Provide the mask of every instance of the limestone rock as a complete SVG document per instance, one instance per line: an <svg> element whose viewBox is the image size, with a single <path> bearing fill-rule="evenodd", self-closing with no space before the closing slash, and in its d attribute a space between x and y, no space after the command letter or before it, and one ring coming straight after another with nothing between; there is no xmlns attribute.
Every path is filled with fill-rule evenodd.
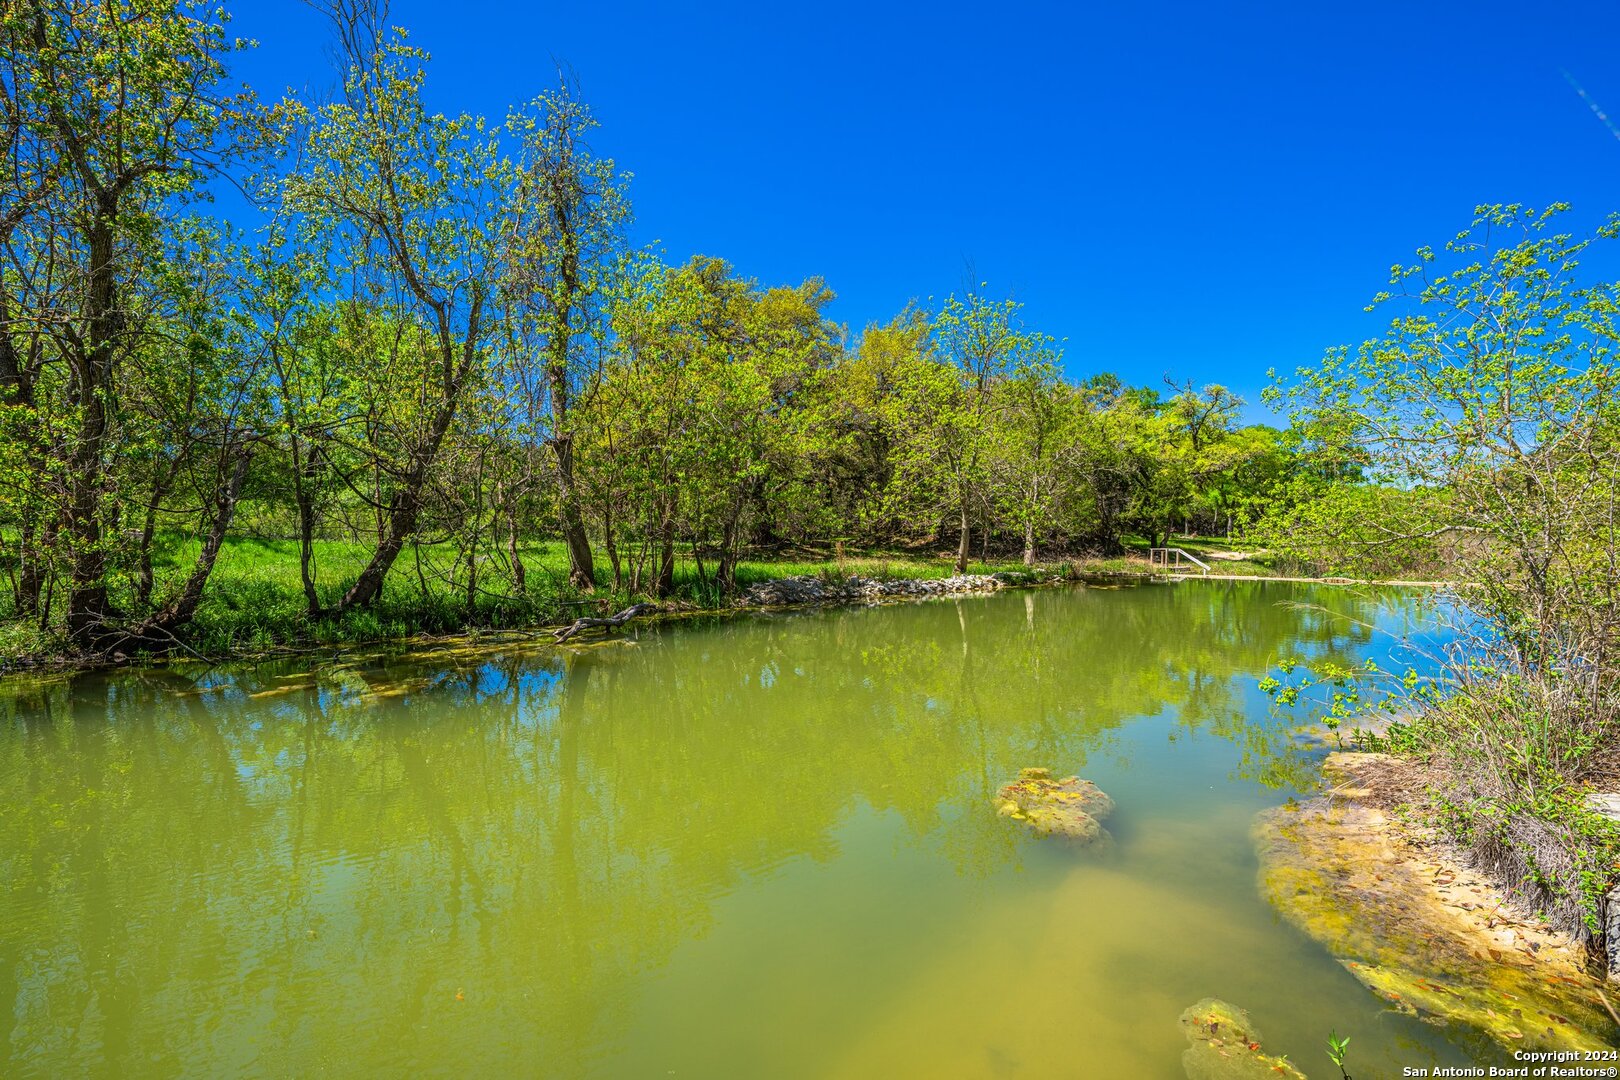
<svg viewBox="0 0 1620 1080"><path fill-rule="evenodd" d="M800 606L912 597L956 595L993 591L1000 588L1033 584L1041 579L1035 574L1003 572L991 575L961 575L939 579L900 579L878 580L854 577L842 580L829 580L814 576L787 577L758 583L746 589L739 602L742 606L756 607Z"/></svg>
<svg viewBox="0 0 1620 1080"><path fill-rule="evenodd" d="M1511 907L1482 877L1451 860L1435 839L1396 822L1370 798L1380 782L1380 771L1403 769L1402 763L1379 754L1332 754L1324 770L1335 785L1331 796L1261 814L1256 823L1261 891L1282 915L1329 950L1354 976L1393 1008L1437 1022L1465 1024L1512 1050L1597 1050L1620 1043L1620 1031L1603 1003L1601 984L1584 970L1584 949Z"/></svg>
<svg viewBox="0 0 1620 1080"><path fill-rule="evenodd" d="M1084 844L1104 842L1112 839L1099 822L1113 812L1114 801L1093 783L1074 776L1056 780L1047 768L1028 768L1021 770L1019 777L1001 788L996 795L1000 814L1020 821L1039 837L1058 837Z"/></svg>
<svg viewBox="0 0 1620 1080"><path fill-rule="evenodd" d="M1263 1051L1261 1037L1244 1010L1218 999L1207 998L1183 1011L1179 1022L1190 1045L1181 1058L1188 1080L1304 1080L1304 1074L1283 1057L1268 1055Z"/></svg>

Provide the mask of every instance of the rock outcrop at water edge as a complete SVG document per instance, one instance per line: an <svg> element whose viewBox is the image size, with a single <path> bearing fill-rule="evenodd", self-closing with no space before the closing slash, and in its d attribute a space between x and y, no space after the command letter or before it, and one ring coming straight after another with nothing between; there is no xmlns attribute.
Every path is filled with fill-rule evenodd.
<svg viewBox="0 0 1620 1080"><path fill-rule="evenodd" d="M788 577L757 583L745 590L738 602L746 607L767 607L809 605L896 598L968 594L1033 584L1042 579L1038 575L1004 572L990 575L962 575L938 579L895 579L881 580L853 577L841 580L827 580L812 576Z"/></svg>
<svg viewBox="0 0 1620 1080"><path fill-rule="evenodd" d="M1354 976L1393 1008L1434 1022L1467 1025L1509 1049L1597 1051L1620 1044L1620 1029L1600 982L1585 970L1585 950L1514 907L1481 877L1459 863L1436 837L1398 821L1382 807L1377 791L1412 782L1403 772L1411 766L1385 755L1333 753L1324 765L1329 795L1260 814L1255 827L1262 893L1284 917L1324 946Z"/></svg>
<svg viewBox="0 0 1620 1080"><path fill-rule="evenodd" d="M1114 801L1093 783L1074 776L1056 780L1048 768L1027 768L1020 771L1019 777L1001 788L996 796L999 813L1022 823L1038 837L1058 837L1083 844L1107 843L1112 838L1100 823L1114 811Z"/></svg>

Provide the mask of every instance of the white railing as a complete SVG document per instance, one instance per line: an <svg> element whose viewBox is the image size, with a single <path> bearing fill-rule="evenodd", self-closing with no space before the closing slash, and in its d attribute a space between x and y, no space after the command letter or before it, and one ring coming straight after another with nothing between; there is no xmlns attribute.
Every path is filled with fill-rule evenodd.
<svg viewBox="0 0 1620 1080"><path fill-rule="evenodd" d="M1210 566L1183 549L1175 547L1163 547L1161 548L1150 548L1150 562L1155 568L1162 567L1168 572L1182 571L1185 562L1198 567L1203 575L1209 575Z"/></svg>

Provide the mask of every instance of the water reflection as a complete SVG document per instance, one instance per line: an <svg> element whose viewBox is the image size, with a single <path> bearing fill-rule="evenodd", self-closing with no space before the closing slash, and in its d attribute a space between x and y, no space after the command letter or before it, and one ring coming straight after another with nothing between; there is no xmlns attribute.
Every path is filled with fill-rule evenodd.
<svg viewBox="0 0 1620 1080"><path fill-rule="evenodd" d="M1248 779L1286 788L1306 781L1308 760L1253 692L1253 681L1284 654L1356 660L1375 647L1372 626L1398 630L1425 617L1415 598L1332 593L1339 617L1286 605L1303 593L1274 585L1204 584L1119 591L1057 590L865 609L723 619L644 629L624 643L566 652L520 645L218 670L158 669L35 684L14 681L0 697L0 1002L0 1074L203 1075L450 1071L578 1076L664 1062L653 1050L670 1036L648 1012L676 952L757 922L756 993L825 1014L792 1027L794 1057L742 1071L823 1074L872 1037L823 998L882 999L891 987L794 986L768 973L811 904L820 917L850 896L846 870L886 884L880 924L865 906L826 948L867 948L898 968L929 953L945 914L979 903L997 920L1031 895L1014 870L1051 857L987 810L994 790L1022 766L1041 763L1098 777L1121 800L1120 841L1148 850L1162 821L1210 813L1198 800L1233 802L1230 832L1267 796ZM728 1017L690 1003L692 1041L718 1046L705 1064L725 1070ZM734 956L705 975L718 1002L751 958Z"/></svg>

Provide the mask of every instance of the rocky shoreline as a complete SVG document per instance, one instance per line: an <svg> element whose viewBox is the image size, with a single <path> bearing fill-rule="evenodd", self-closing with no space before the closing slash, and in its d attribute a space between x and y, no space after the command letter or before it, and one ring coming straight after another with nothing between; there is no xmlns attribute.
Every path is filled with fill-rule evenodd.
<svg viewBox="0 0 1620 1080"><path fill-rule="evenodd" d="M825 579L814 575L773 579L751 585L724 607L710 610L675 601L643 605L637 615L659 620L732 612L987 593L1000 589L1033 587L1067 582L1077 584L1139 584L1147 575L1107 574L1069 578L1059 571L1043 570L927 579ZM416 633L406 637L332 643L287 645L211 658L213 662L259 662L264 660L340 650L359 651L387 646L434 645L449 641L498 642L504 640L530 640L542 633L555 635L572 623L500 630L467 630L443 634ZM0 668L0 674L30 673L45 676L63 676L90 670L119 666L138 658L70 655L30 658ZM582 644L571 633L565 643L571 646ZM202 659L191 653L177 656L184 660Z"/></svg>
<svg viewBox="0 0 1620 1080"><path fill-rule="evenodd" d="M1461 1022L1511 1049L1602 1050L1620 1043L1620 1021L1603 981L1590 969L1587 949L1516 904L1434 833L1401 819L1393 810L1394 793L1414 781L1409 764L1382 754L1334 752L1323 763L1328 789L1322 796L1262 813L1254 825L1262 893L1283 917L1325 947L1355 977L1394 1008L1437 1023Z"/></svg>
<svg viewBox="0 0 1620 1080"><path fill-rule="evenodd" d="M762 608L818 605L919 597L976 594L1008 588L1028 587L1062 580L1061 575L1033 572L1006 572L984 575L963 575L934 579L873 579L858 577L827 579L815 576L785 577L757 583L744 590L734 603L741 608Z"/></svg>

